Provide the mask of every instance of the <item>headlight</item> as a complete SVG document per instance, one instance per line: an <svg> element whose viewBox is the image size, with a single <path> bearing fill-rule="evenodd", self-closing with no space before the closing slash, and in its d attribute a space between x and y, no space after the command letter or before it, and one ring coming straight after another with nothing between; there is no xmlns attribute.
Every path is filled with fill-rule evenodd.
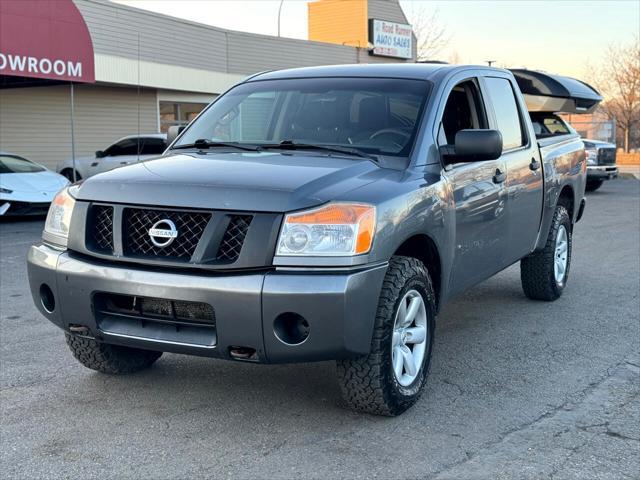
<svg viewBox="0 0 640 480"><path fill-rule="evenodd" d="M598 154L597 149L586 149L585 152L586 153L587 165L597 165L597 158Z"/></svg>
<svg viewBox="0 0 640 480"><path fill-rule="evenodd" d="M333 203L316 209L286 215L279 237L276 255L281 256L350 256L368 253L371 247L375 228L376 216L375 207L370 205L343 203Z"/></svg>
<svg viewBox="0 0 640 480"><path fill-rule="evenodd" d="M69 193L69 189L64 187L54 198L50 206L46 220L42 239L60 246L66 247L72 213L75 204L75 200Z"/></svg>

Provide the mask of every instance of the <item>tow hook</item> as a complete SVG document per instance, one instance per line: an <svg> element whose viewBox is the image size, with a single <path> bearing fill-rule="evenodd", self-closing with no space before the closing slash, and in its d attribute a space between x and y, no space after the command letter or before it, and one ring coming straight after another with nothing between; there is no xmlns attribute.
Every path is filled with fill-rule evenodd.
<svg viewBox="0 0 640 480"><path fill-rule="evenodd" d="M257 355L255 349L250 347L236 346L229 346L229 353L231 357L237 360L254 361L258 361Z"/></svg>
<svg viewBox="0 0 640 480"><path fill-rule="evenodd" d="M69 332L81 335L85 335L89 334L90 329L86 326L82 325L71 324L70 326L69 324Z"/></svg>

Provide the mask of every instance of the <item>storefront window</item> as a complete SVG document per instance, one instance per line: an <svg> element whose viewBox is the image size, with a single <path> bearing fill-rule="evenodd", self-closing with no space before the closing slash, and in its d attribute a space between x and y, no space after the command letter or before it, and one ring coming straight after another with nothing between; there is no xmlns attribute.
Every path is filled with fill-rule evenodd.
<svg viewBox="0 0 640 480"><path fill-rule="evenodd" d="M162 133L166 133L169 127L174 125L181 126L185 126L199 114L199 112L208 104L202 103L193 103L161 101L159 105L160 107L160 130Z"/></svg>

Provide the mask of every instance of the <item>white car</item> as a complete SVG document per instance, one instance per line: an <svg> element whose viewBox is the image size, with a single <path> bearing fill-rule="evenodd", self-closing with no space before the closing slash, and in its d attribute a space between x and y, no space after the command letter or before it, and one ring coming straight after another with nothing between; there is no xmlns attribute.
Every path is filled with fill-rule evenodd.
<svg viewBox="0 0 640 480"><path fill-rule="evenodd" d="M74 166L71 158L58 165L57 171L71 181L76 181L129 164L147 160L161 155L167 147L166 140L166 134L143 134L124 137L118 140L104 150L99 150L92 156L77 157L75 163L76 175L74 179Z"/></svg>
<svg viewBox="0 0 640 480"><path fill-rule="evenodd" d="M0 216L11 215L43 215L47 213L50 204L56 194L70 182L66 178L36 163L14 154L0 151Z"/></svg>

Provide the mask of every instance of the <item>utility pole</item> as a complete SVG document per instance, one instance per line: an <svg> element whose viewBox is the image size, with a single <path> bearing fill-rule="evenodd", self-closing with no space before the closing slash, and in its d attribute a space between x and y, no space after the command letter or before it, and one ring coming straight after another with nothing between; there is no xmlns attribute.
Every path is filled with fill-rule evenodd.
<svg viewBox="0 0 640 480"><path fill-rule="evenodd" d="M486 60L486 62L490 68L492 65L492 64L496 62L496 60Z"/></svg>
<svg viewBox="0 0 640 480"><path fill-rule="evenodd" d="M74 86L73 82L70 82L70 104L71 136L72 169L73 167L72 177L74 184L77 180L76 166L75 143L75 130L74 126L75 120L75 112L74 101L75 103L74 94Z"/></svg>

